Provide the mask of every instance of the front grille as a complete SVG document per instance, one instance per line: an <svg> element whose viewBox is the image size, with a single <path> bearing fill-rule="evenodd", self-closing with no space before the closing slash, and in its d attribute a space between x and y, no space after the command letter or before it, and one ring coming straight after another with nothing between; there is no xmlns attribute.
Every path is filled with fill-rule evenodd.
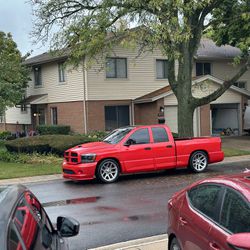
<svg viewBox="0 0 250 250"><path fill-rule="evenodd" d="M63 172L67 174L75 174L75 172L71 170L67 169L63 169Z"/></svg>
<svg viewBox="0 0 250 250"><path fill-rule="evenodd" d="M68 151L64 153L64 157L65 161L69 164L77 164L81 162L81 160L80 155L79 155L75 152Z"/></svg>

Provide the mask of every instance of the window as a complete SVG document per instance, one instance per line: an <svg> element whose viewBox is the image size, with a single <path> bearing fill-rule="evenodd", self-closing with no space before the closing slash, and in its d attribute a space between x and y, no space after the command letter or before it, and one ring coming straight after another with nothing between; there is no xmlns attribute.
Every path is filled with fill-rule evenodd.
<svg viewBox="0 0 250 250"><path fill-rule="evenodd" d="M156 71L157 79L167 79L168 77L168 61L166 60L161 60L157 59L156 62Z"/></svg>
<svg viewBox="0 0 250 250"><path fill-rule="evenodd" d="M52 107L51 110L51 124L53 125L57 125L58 124L57 117L57 107Z"/></svg>
<svg viewBox="0 0 250 250"><path fill-rule="evenodd" d="M167 133L165 129L160 127L154 127L153 129L152 127L152 131L154 140L155 143L162 142L167 142L169 141Z"/></svg>
<svg viewBox="0 0 250 250"><path fill-rule="evenodd" d="M244 81L237 81L239 82L235 82L234 85L235 86L239 88L246 89L246 82Z"/></svg>
<svg viewBox="0 0 250 250"><path fill-rule="evenodd" d="M105 106L105 129L108 131L121 127L129 125L130 121L129 117L129 106L127 105L124 105L120 106Z"/></svg>
<svg viewBox="0 0 250 250"><path fill-rule="evenodd" d="M109 78L127 78L127 59L125 58L107 58L106 65L106 77Z"/></svg>
<svg viewBox="0 0 250 250"><path fill-rule="evenodd" d="M196 76L207 75L211 75L211 63L198 63L197 61L196 66Z"/></svg>
<svg viewBox="0 0 250 250"><path fill-rule="evenodd" d="M192 189L188 192L188 197L190 202L193 207L201 212L208 217L214 220L214 221L218 221L218 210L217 208L219 200L220 190L221 192L221 187L214 185L201 185Z"/></svg>
<svg viewBox="0 0 250 250"><path fill-rule="evenodd" d="M146 144L150 143L150 140L149 133L148 129L144 128L146 129L140 129L136 131L131 135L129 139L133 141L132 145L133 144Z"/></svg>
<svg viewBox="0 0 250 250"><path fill-rule="evenodd" d="M21 107L21 112L26 112L27 111L27 107L26 104L22 104Z"/></svg>
<svg viewBox="0 0 250 250"><path fill-rule="evenodd" d="M4 123L4 112L0 112L0 123Z"/></svg>
<svg viewBox="0 0 250 250"><path fill-rule="evenodd" d="M239 194L232 190L228 189L227 189L225 197L221 215L221 225L233 233L250 232L250 206L249 202L245 201L243 197Z"/></svg>
<svg viewBox="0 0 250 250"><path fill-rule="evenodd" d="M8 238L8 250L23 250L22 244L23 244L20 240L15 229L14 228L12 224L9 229Z"/></svg>
<svg viewBox="0 0 250 250"><path fill-rule="evenodd" d="M34 80L35 86L41 86L42 84L42 77L41 70L41 66L35 66L34 68L33 66L34 74Z"/></svg>
<svg viewBox="0 0 250 250"><path fill-rule="evenodd" d="M58 62L58 70L59 78L59 82L65 82L65 66L64 62L60 62L59 64Z"/></svg>

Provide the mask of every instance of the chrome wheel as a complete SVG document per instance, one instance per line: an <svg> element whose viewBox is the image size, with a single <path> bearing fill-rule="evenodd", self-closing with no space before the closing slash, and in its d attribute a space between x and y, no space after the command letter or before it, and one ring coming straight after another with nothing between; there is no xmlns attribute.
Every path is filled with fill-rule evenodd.
<svg viewBox="0 0 250 250"><path fill-rule="evenodd" d="M97 177L103 182L107 183L111 183L115 181L119 176L119 167L116 161L111 159L107 159L107 160L102 161L98 168L98 170Z"/></svg>
<svg viewBox="0 0 250 250"><path fill-rule="evenodd" d="M206 153L201 151L196 151L198 152L195 152L192 156L190 160L190 165L191 169L195 172L202 172L207 167L208 163L208 161Z"/></svg>

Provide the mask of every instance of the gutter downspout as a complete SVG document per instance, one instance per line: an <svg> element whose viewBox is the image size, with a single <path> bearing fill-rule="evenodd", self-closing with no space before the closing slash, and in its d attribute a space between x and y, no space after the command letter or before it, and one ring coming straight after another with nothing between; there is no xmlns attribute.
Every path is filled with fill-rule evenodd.
<svg viewBox="0 0 250 250"><path fill-rule="evenodd" d="M87 110L86 101L87 97L86 99L87 93L87 78L86 61L86 57L84 57L83 60L83 90L84 94L83 98L84 118L84 132L86 135L88 130L87 127Z"/></svg>

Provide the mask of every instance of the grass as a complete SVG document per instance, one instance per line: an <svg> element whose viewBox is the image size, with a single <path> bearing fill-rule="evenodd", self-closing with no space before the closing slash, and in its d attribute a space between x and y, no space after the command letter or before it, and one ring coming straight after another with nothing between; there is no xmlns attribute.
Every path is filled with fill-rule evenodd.
<svg viewBox="0 0 250 250"><path fill-rule="evenodd" d="M234 148L222 148L223 152L224 150L225 157L240 156L246 155L250 155L250 151L243 150Z"/></svg>
<svg viewBox="0 0 250 250"><path fill-rule="evenodd" d="M59 164L54 165L48 164L34 164L5 162L0 161L0 179L5 179L23 177L34 176L43 175L56 174L61 173L61 165Z"/></svg>

